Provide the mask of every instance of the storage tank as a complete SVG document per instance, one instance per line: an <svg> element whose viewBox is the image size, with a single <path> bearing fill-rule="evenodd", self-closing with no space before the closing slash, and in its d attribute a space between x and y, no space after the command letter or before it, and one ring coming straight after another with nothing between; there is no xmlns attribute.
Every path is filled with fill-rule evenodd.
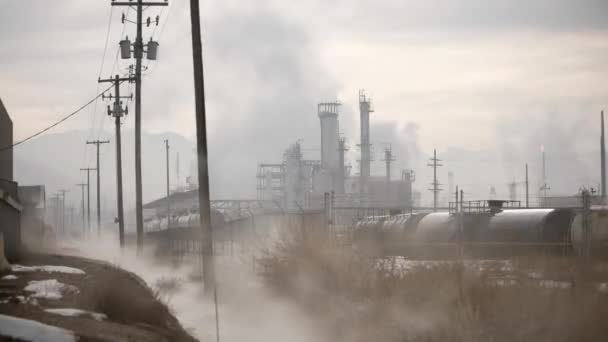
<svg viewBox="0 0 608 342"><path fill-rule="evenodd" d="M567 242L569 229L572 218L572 211L563 209L507 209L496 213L490 217L487 229L480 231L480 239L484 241L503 242Z"/></svg>
<svg viewBox="0 0 608 342"><path fill-rule="evenodd" d="M589 213L589 226L591 229L591 255L598 256L608 256L608 209L592 209ZM582 255L584 251L583 224L583 212L578 212L575 216L572 222L571 235L572 244L577 254Z"/></svg>
<svg viewBox="0 0 608 342"><path fill-rule="evenodd" d="M453 241L456 237L456 226L448 212L440 212L436 213L431 213L426 215L419 221L416 229L412 236L412 238L420 242L434 242L445 243Z"/></svg>

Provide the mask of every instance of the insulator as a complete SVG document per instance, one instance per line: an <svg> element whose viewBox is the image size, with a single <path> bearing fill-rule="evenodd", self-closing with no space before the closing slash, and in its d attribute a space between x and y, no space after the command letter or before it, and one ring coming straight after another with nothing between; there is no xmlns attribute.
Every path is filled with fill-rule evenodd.
<svg viewBox="0 0 608 342"><path fill-rule="evenodd" d="M107 105L107 115L109 115L110 117L111 113L110 105Z"/></svg>
<svg viewBox="0 0 608 342"><path fill-rule="evenodd" d="M148 49L147 54L147 59L150 60L155 60L157 59L157 55L159 43L154 41L150 40L147 45Z"/></svg>
<svg viewBox="0 0 608 342"><path fill-rule="evenodd" d="M156 26L160 25L159 24L160 17L158 14L156 17Z"/></svg>
<svg viewBox="0 0 608 342"><path fill-rule="evenodd" d="M149 27L151 23L151 20L149 16L146 21L147 28L148 27Z"/></svg>
<svg viewBox="0 0 608 342"><path fill-rule="evenodd" d="M124 25L126 18L125 14L123 11L121 21Z"/></svg>
<svg viewBox="0 0 608 342"><path fill-rule="evenodd" d="M126 106L124 112L125 115L128 115L128 106Z"/></svg>

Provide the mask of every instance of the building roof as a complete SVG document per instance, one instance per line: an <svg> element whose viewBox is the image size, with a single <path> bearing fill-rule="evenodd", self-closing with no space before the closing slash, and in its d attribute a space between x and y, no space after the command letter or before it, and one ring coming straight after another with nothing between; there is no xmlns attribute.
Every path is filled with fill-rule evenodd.
<svg viewBox="0 0 608 342"><path fill-rule="evenodd" d="M7 192L1 189L0 190L0 201L5 203L14 209L20 212L23 210L23 205L22 205L14 198Z"/></svg>
<svg viewBox="0 0 608 342"><path fill-rule="evenodd" d="M1 97L0 99L0 115L2 115L6 117L10 122L12 125L12 121L9 115L8 116L8 112L3 104Z"/></svg>

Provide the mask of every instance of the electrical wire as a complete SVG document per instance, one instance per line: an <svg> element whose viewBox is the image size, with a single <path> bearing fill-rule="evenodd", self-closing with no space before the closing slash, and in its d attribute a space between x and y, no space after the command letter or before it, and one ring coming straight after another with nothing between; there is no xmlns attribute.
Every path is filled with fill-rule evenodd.
<svg viewBox="0 0 608 342"><path fill-rule="evenodd" d="M128 6L125 15L125 21L123 24L123 26L120 37L122 38L125 32L126 26L126 22L128 22L128 17L130 9L131 11L131 6ZM111 70L110 75L113 74L118 62L118 58L120 50L119 46L116 51L114 62L114 63Z"/></svg>
<svg viewBox="0 0 608 342"><path fill-rule="evenodd" d="M105 89L93 98L73 112L65 116L58 121L40 131L37 132L15 143L0 148L0 151L3 151L11 149L28 141L48 131L69 119L70 118L79 113L84 109L94 102L100 97L107 91L111 89L114 86L112 85Z"/></svg>
<svg viewBox="0 0 608 342"><path fill-rule="evenodd" d="M110 33L113 14L113 7L111 7L106 33L105 43L100 66L98 74L98 79L101 77L105 63L105 59L106 57ZM103 129L104 124L105 120L104 121L103 116L100 121L99 128L96 135L98 141L100 136ZM97 111L97 100L93 107L93 119L95 120L96 115ZM96 88L96 94L99 90L99 81Z"/></svg>
<svg viewBox="0 0 608 342"><path fill-rule="evenodd" d="M167 5L168 9L167 11L166 18L163 22L163 24L159 33L158 37L155 41L160 41L160 37L161 38L167 23L168 22L171 11L171 5ZM148 68L151 63L148 59L145 66L146 70L147 71L143 73L143 76L147 76L151 74L156 68L156 63L152 64L153 68ZM152 40L154 40L154 36L158 27L159 26L155 26L153 31L152 34ZM165 7L162 7L159 16L163 16L162 15L164 11Z"/></svg>

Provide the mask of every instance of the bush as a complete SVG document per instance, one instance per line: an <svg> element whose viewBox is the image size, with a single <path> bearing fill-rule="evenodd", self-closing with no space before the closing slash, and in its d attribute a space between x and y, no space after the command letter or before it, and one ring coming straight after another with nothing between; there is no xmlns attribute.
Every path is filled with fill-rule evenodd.
<svg viewBox="0 0 608 342"><path fill-rule="evenodd" d="M168 308L162 301L158 292L153 291L136 278L123 271L117 269L113 272L105 274L100 274L94 283L90 284L91 288L82 292L91 294L86 298L80 298L85 301L84 305L94 311L106 314L110 320L125 323L140 323L163 327L170 327L170 321L173 319ZM115 275L125 273L120 276Z"/></svg>
<svg viewBox="0 0 608 342"><path fill-rule="evenodd" d="M608 326L601 321L608 316L608 295L597 290L598 281L606 278L606 272L571 258L533 258L513 260L508 267L479 266L478 262L457 262L453 261L421 263L404 271L400 266L404 259L378 260L364 256L354 248L346 247L321 233L286 237L258 258L259 272L264 283L278 294L290 298L327 324L337 340L350 341L533 341L595 341L608 340Z"/></svg>

